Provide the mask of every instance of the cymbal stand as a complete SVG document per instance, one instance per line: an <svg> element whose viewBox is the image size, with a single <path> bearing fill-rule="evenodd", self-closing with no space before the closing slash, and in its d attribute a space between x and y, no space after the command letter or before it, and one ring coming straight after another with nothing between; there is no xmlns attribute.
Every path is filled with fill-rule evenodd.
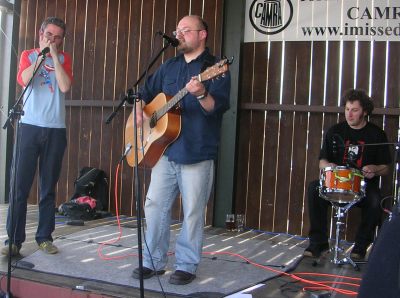
<svg viewBox="0 0 400 298"><path fill-rule="evenodd" d="M400 164L400 143L397 143L395 146L394 159L394 186L393 184L394 190L394 204L397 205L400 203L399 200L400 200L399 196L400 180L399 182L400 176L399 178ZM399 139L400 137L400 128L399 130Z"/></svg>
<svg viewBox="0 0 400 298"><path fill-rule="evenodd" d="M357 272L359 270L359 266L351 259L349 254L344 254L343 258L339 258L339 255L343 253L344 249L340 247L340 234L341 226L345 224L342 220L346 213L354 204L358 202L358 200L355 200L351 202L343 206L343 205L337 203L331 202L332 206L335 211L336 225L335 242L334 246L331 250L333 251L333 259L330 261L336 265L351 264Z"/></svg>
<svg viewBox="0 0 400 298"><path fill-rule="evenodd" d="M399 175L400 169L400 142L396 144L395 145L394 159L393 176L393 204L392 211L388 213L390 214L389 215L388 219L390 222L393 216L393 212L396 212L396 214L399 214L400 208L400 174ZM400 138L400 128L399 130L399 140Z"/></svg>

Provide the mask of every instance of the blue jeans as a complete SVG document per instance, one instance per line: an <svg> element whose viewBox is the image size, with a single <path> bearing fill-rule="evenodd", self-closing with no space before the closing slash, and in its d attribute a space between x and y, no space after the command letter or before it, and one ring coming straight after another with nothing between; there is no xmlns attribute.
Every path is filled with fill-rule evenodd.
<svg viewBox="0 0 400 298"><path fill-rule="evenodd" d="M55 228L55 189L60 175L64 152L66 147L66 128L47 128L24 124L20 124L19 133L19 149L17 153L18 158L13 157L13 166L16 162L16 195L13 194L13 189L10 190L8 215L7 220L7 231L9 237L19 248L26 238L25 229L26 224L27 202L29 194L35 175L38 162L39 164L40 198L39 205L39 219L38 226L35 238L38 243L49 240L53 240L51 235ZM13 209L13 220L11 223L11 209ZM11 178L13 181L13 173L11 173Z"/></svg>
<svg viewBox="0 0 400 298"><path fill-rule="evenodd" d="M142 266L158 270L164 269L167 263L167 254L169 247L171 215L171 210L174 202L179 192L181 192L184 217L181 230L177 238L175 252L176 262L175 264L176 270L181 270L194 274L200 261L202 251L203 237L203 232L205 217L205 209L210 195L213 182L214 170L214 160L208 160L194 164L184 165L169 161L164 155L152 169L151 180L145 203L145 212L147 229L146 232L146 240L148 248L145 245L143 253L144 259Z"/></svg>

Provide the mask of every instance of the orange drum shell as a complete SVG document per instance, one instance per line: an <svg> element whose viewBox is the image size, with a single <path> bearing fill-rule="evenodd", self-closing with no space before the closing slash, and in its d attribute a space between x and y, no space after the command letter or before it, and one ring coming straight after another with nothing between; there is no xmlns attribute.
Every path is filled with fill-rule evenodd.
<svg viewBox="0 0 400 298"><path fill-rule="evenodd" d="M342 203L348 203L356 201L360 199L364 196L364 186L363 179L359 170L342 166L338 166L336 167L327 167L321 170L320 183L320 188L319 192L321 197L331 202Z"/></svg>
<svg viewBox="0 0 400 298"><path fill-rule="evenodd" d="M325 177L324 186L329 189L336 189L345 191L349 191L357 193L360 193L361 177L354 175L354 170L346 168L347 169L341 169L336 168L329 170L325 171ZM348 178L350 174L352 178L348 181L340 181L336 176L344 178Z"/></svg>

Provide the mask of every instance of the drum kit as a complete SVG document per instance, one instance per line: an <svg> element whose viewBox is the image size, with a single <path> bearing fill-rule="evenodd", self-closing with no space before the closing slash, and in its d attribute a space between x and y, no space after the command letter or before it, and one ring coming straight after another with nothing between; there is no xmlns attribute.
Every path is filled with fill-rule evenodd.
<svg viewBox="0 0 400 298"><path fill-rule="evenodd" d="M319 196L330 202L335 212L336 223L335 242L333 249L334 254L331 262L338 265L351 264L356 270L360 270L358 266L350 257L350 254L343 254L343 250L340 246L340 230L342 225L344 225L343 219L347 211L355 204L364 198L366 186L362 172L358 169L352 167L355 163L354 155L351 159L349 155L350 163L345 166L328 167L321 169L320 176ZM399 143L384 143L368 144L369 146L392 145L395 147L394 153L393 182L394 189L393 190L394 209L400 210L400 128L398 132ZM343 256L340 259L339 255ZM391 213L389 219L391 218Z"/></svg>
<svg viewBox="0 0 400 298"><path fill-rule="evenodd" d="M347 253L341 258L338 256L343 253L343 249L340 246L340 232L341 226L345 224L342 220L348 210L365 196L365 189L366 185L361 171L357 169L345 166L337 166L333 167L327 167L321 170L320 177L319 196L330 202L335 211L336 225L335 244L332 250L334 254L331 262L337 265L350 264L357 270L359 270L358 266Z"/></svg>

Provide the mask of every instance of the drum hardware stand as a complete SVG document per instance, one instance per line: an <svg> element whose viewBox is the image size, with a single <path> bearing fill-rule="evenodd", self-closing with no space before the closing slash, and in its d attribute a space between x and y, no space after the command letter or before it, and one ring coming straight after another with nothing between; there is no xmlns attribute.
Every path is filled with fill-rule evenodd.
<svg viewBox="0 0 400 298"><path fill-rule="evenodd" d="M395 145L394 158L394 164L392 177L393 185L393 192L392 190L393 198L393 202L392 211L389 212L388 221L392 221L391 220L393 216L393 212L397 212L397 214L399 214L400 208L400 196L399 198L400 192L400 153L399 155L400 149L400 142L392 144ZM399 130L399 139L400 137L400 128Z"/></svg>
<svg viewBox="0 0 400 298"><path fill-rule="evenodd" d="M332 203L332 207L334 208L335 212L336 223L335 244L332 250L334 254L333 259L330 261L336 265L338 265L351 264L357 272L358 271L360 270L358 265L351 259L349 254L345 253L343 258L339 258L339 254L343 253L343 248L339 247L340 241L340 236L339 238L341 226L345 224L341 221L347 211L355 204L359 201L355 200L343 206L342 206L338 204Z"/></svg>
<svg viewBox="0 0 400 298"><path fill-rule="evenodd" d="M393 193L394 201L394 205L399 205L400 201L399 203L400 197L399 199L400 180L399 170L400 172L400 153L399 155L400 147L400 143L398 143L396 144L395 145L394 160L393 179L394 183L393 188L394 189ZM400 128L399 130L399 139L400 137Z"/></svg>

